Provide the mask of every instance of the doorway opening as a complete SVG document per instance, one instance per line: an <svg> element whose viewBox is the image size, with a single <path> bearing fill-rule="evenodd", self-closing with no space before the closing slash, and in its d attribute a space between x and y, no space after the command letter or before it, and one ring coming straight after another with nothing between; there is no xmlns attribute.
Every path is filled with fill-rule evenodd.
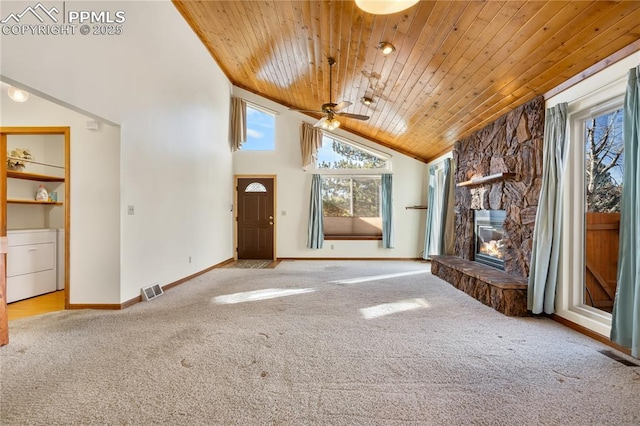
<svg viewBox="0 0 640 426"><path fill-rule="evenodd" d="M2 211L0 236L7 237L6 286L3 303L4 318L12 319L65 309L69 306L69 241L70 193L69 189L70 171L70 127L1 127L0 132L0 154L2 165Z"/></svg>

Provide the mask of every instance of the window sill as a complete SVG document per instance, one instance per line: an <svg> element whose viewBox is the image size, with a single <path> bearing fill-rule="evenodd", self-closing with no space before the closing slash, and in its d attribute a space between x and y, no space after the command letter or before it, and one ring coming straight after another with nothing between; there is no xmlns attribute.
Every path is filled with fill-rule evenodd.
<svg viewBox="0 0 640 426"><path fill-rule="evenodd" d="M382 236L365 236L361 235L355 236L336 236L338 235L329 236L325 235L323 240L382 240Z"/></svg>

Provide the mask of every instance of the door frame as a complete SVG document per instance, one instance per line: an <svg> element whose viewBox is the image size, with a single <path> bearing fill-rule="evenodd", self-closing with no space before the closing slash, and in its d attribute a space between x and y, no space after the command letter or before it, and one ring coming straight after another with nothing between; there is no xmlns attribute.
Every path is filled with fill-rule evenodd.
<svg viewBox="0 0 640 426"><path fill-rule="evenodd" d="M238 190L239 192L238 179L245 178L252 179L250 178L273 179L273 208L274 214L273 237L273 261L277 260L277 254L276 250L277 246L277 228L278 224L277 215L277 175L265 174L238 174L234 176L234 223L233 256L234 260L238 260Z"/></svg>
<svg viewBox="0 0 640 426"><path fill-rule="evenodd" d="M64 203L65 241L64 249L65 265L65 309L69 309L70 283L70 212L71 184L70 161L70 126L48 127L24 127L0 127L0 160L2 164L0 176L2 180L2 194L0 200L0 204L3 208L0 218L0 237L6 237L7 231L6 200L6 138L10 135L64 135L64 142L65 182L64 181L65 195ZM0 309L6 309L6 298L0 307Z"/></svg>
<svg viewBox="0 0 640 426"><path fill-rule="evenodd" d="M6 135L0 132L0 208L0 272L1 276L0 283L0 347L9 343L8 316L6 298L7 287L6 282L6 268L5 268L7 248L8 244L6 234L6 192L7 188L6 177L6 171L7 167L6 162Z"/></svg>

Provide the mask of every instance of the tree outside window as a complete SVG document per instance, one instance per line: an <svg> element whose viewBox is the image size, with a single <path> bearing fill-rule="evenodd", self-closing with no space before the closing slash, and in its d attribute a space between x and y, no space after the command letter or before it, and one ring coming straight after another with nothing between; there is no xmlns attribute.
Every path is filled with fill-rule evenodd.
<svg viewBox="0 0 640 426"><path fill-rule="evenodd" d="M623 157L623 108L615 111L585 120L585 171L586 211L608 213L619 212L622 189Z"/></svg>

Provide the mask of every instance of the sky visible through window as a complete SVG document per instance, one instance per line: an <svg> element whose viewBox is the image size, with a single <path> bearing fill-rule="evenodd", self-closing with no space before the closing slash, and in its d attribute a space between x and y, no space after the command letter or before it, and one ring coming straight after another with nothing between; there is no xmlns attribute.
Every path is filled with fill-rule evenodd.
<svg viewBox="0 0 640 426"><path fill-rule="evenodd" d="M241 150L246 151L275 150L275 117L269 114L253 108L247 105L247 141L241 145Z"/></svg>

